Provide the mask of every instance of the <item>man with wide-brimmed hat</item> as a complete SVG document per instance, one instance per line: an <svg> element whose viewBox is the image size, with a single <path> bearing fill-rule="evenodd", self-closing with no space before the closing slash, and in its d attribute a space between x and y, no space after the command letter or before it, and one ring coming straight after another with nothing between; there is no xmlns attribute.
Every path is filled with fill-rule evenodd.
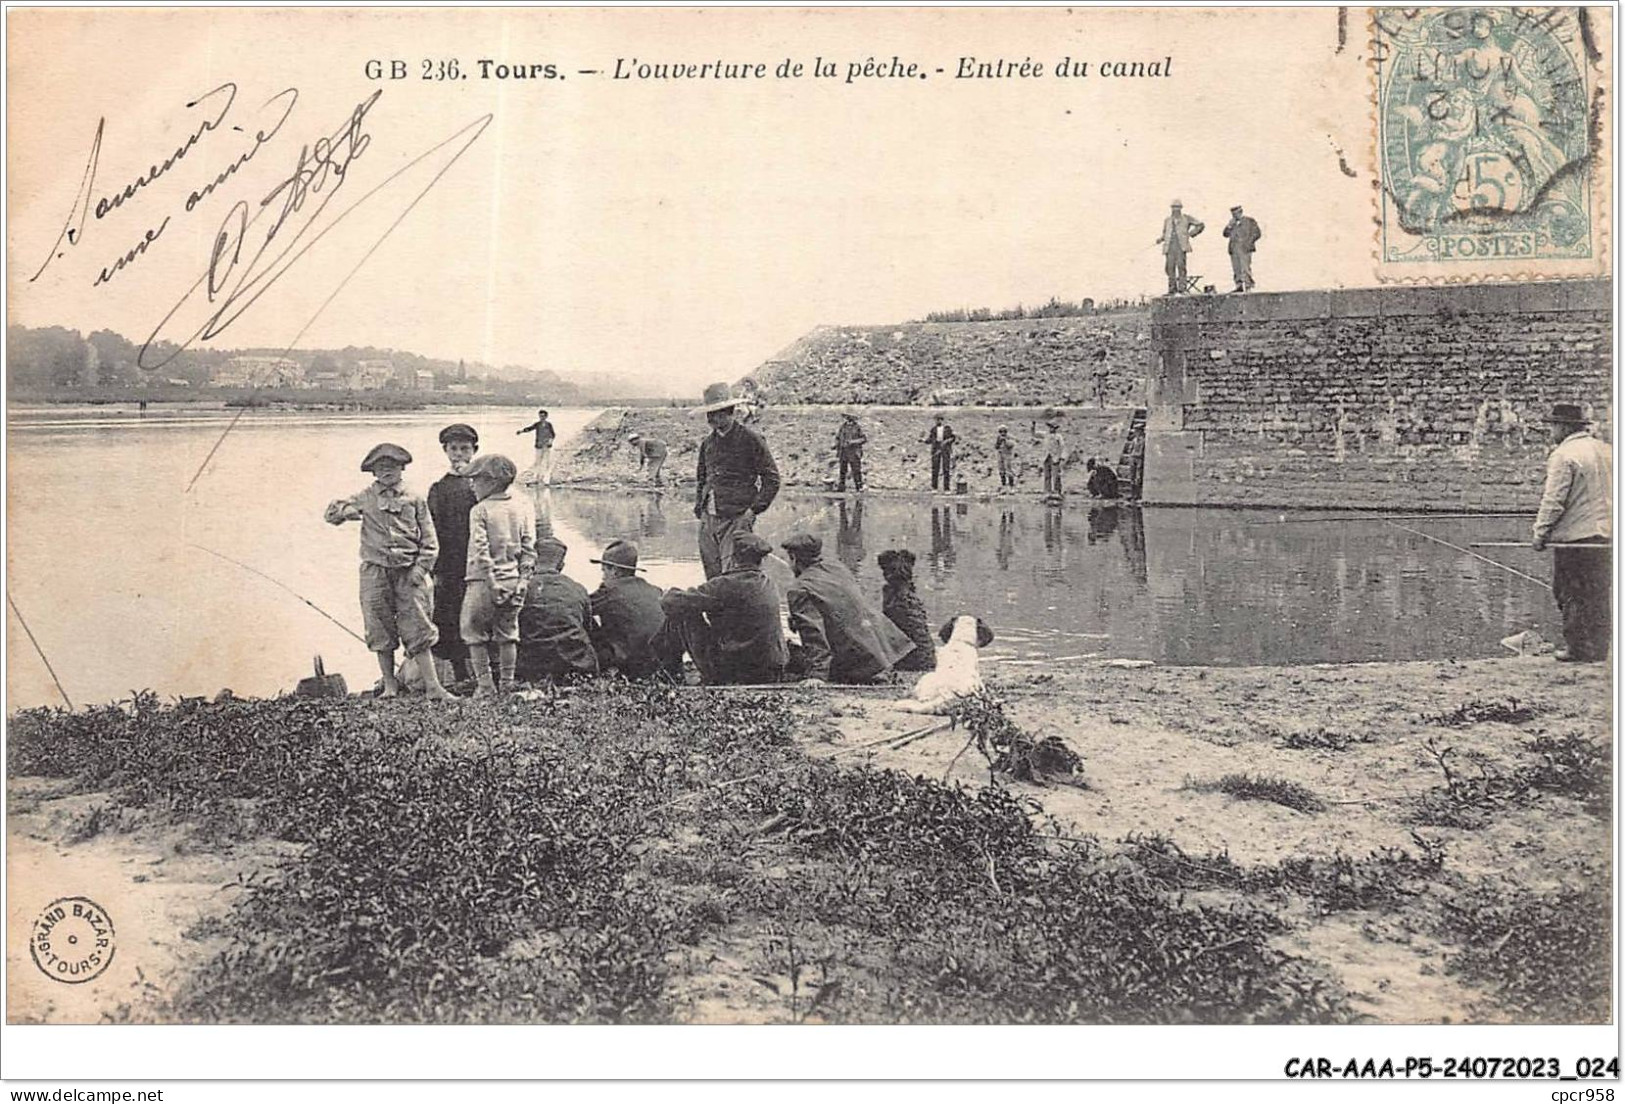
<svg viewBox="0 0 1625 1104"><path fill-rule="evenodd" d="M1558 403L1546 418L1557 446L1549 457L1542 500L1533 527L1533 546L1538 552L1550 545L1581 546L1554 548L1553 593L1562 616L1566 647L1556 653L1557 660L1588 662L1606 660L1611 639L1611 505L1612 469L1611 448L1590 434L1590 422L1578 404Z"/></svg>
<svg viewBox="0 0 1625 1104"><path fill-rule="evenodd" d="M601 671L618 670L630 678L647 678L657 673L661 665L655 644L666 622L660 589L639 576L639 549L635 543L615 539L607 545L601 557L588 561L601 566L603 583L590 597L592 617L591 635Z"/></svg>
<svg viewBox="0 0 1625 1104"><path fill-rule="evenodd" d="M1253 289L1254 283L1251 269L1252 255L1261 236L1261 229L1256 221L1243 213L1243 208L1238 205L1231 208L1231 220L1222 233L1228 239L1228 250L1231 260L1236 292L1243 292Z"/></svg>
<svg viewBox="0 0 1625 1104"><path fill-rule="evenodd" d="M694 515L700 520L699 549L706 579L715 578L731 568L736 537L753 531L756 517L770 506L780 488L780 474L763 437L737 421L735 409L739 401L725 382L707 386L703 403L691 412L704 414L712 431L700 444L697 465L697 489Z"/></svg>
<svg viewBox="0 0 1625 1104"><path fill-rule="evenodd" d="M665 663L668 670L679 670L684 650L692 657L703 682L745 684L780 682L789 656L780 621L778 591L760 568L762 561L772 550L767 541L748 530L734 537L730 568L699 586L665 593L662 604L667 619Z"/></svg>
<svg viewBox="0 0 1625 1104"><path fill-rule="evenodd" d="M1165 257L1165 270L1168 280L1168 295L1182 294L1187 276L1186 257L1193 247L1192 240L1203 232L1205 225L1199 220L1184 213L1181 201L1175 198L1171 203L1169 216L1164 221L1162 232L1157 240Z"/></svg>

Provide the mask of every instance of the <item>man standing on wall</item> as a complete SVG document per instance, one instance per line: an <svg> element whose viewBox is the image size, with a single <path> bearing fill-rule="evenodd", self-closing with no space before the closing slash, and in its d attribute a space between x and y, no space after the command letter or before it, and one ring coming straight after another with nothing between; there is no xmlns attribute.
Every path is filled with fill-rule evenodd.
<svg viewBox="0 0 1625 1104"><path fill-rule="evenodd" d="M517 431L516 435L534 431L535 435L534 443L535 455L533 471L537 480L543 484L550 486L552 471L552 447L557 433L548 419L548 411L539 408L537 421Z"/></svg>
<svg viewBox="0 0 1625 1104"><path fill-rule="evenodd" d="M862 455L866 437L854 413L845 412L836 436L836 447L838 455L838 492L846 491L847 477L850 469L856 491L861 493L863 489Z"/></svg>
<svg viewBox="0 0 1625 1104"><path fill-rule="evenodd" d="M697 465L697 495L693 513L700 520L699 549L706 579L712 579L734 568L733 547L738 536L753 532L756 517L770 506L780 487L780 475L765 441L753 430L739 423L734 413L738 402L725 382L706 387L703 404L691 412L704 414L712 431L700 444Z"/></svg>
<svg viewBox="0 0 1625 1104"><path fill-rule="evenodd" d="M1186 257L1192 248L1192 240L1203 232L1205 225L1199 220L1183 213L1181 200L1175 199L1157 242L1162 247L1165 258L1165 270L1168 280L1168 295L1183 294L1187 276Z"/></svg>
<svg viewBox="0 0 1625 1104"><path fill-rule="evenodd" d="M938 414L923 440L930 445L931 473L931 485L934 492L938 490L940 477L940 487L945 492L952 492L951 476L953 445L956 438L953 429L946 424L943 415Z"/></svg>
<svg viewBox="0 0 1625 1104"><path fill-rule="evenodd" d="M1610 447L1592 436L1579 404L1557 403L1548 419L1557 446L1549 457L1543 495L1533 528L1533 548L1542 552L1549 544L1595 546L1554 548L1553 593L1562 616L1566 648L1557 651L1558 661L1593 662L1606 660L1611 639L1611 514L1612 460Z"/></svg>
<svg viewBox="0 0 1625 1104"><path fill-rule="evenodd" d="M1257 242L1261 237L1261 230L1256 220L1244 215L1242 207L1238 205L1231 208L1231 220L1222 233L1229 240L1228 248L1232 265L1236 293L1252 290L1254 283L1251 269L1252 257Z"/></svg>

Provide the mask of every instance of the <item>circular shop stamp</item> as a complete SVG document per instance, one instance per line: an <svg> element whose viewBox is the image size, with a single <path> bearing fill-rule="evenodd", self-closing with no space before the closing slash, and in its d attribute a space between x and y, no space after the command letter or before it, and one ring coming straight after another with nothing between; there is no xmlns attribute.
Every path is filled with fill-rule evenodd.
<svg viewBox="0 0 1625 1104"><path fill-rule="evenodd" d="M116 948L114 928L106 910L86 897L63 897L49 904L34 922L30 935L29 948L34 962L41 972L56 981L71 984L81 984L92 980L105 971L113 959Z"/></svg>

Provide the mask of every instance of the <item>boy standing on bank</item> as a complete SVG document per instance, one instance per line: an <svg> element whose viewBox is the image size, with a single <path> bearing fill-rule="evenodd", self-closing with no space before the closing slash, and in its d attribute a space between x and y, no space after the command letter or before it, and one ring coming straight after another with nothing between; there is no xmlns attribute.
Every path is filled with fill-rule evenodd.
<svg viewBox="0 0 1625 1104"><path fill-rule="evenodd" d="M438 637L432 614L431 572L439 555L437 537L427 502L402 488L403 469L413 460L409 452L397 445L383 442L369 451L360 468L374 476L375 483L352 497L330 502L323 518L332 525L361 521L360 556L360 596L367 647L377 656L383 683L382 697L398 697L400 690L394 663L395 648L402 645L422 678L427 699L450 700L454 697L440 684L431 649Z"/></svg>
<svg viewBox="0 0 1625 1104"><path fill-rule="evenodd" d="M534 514L511 495L509 489L518 473L513 461L497 453L475 459L466 469L478 501L470 513L468 548L465 573L466 589L461 614L461 636L469 648L480 696L490 696L499 689L492 676L490 645L497 645L500 685L502 692L513 690L519 637L519 618L528 579L536 563Z"/></svg>

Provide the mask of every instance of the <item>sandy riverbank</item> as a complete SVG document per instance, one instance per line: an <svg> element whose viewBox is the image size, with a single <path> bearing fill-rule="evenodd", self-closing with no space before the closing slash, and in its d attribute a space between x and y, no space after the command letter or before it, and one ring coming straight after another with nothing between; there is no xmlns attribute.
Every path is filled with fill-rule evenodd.
<svg viewBox="0 0 1625 1104"><path fill-rule="evenodd" d="M1219 908L1263 906L1281 921L1270 946L1348 995L1337 1017L1392 1022L1521 1022L1562 1016L1520 966L1471 947L1461 934L1504 914L1522 918L1490 945L1533 962L1540 952L1513 940L1538 939L1551 902L1592 901L1601 916L1580 918L1603 933L1603 960L1567 962L1594 997L1579 1018L1606 1019L1610 830L1611 685L1607 667L1510 660L1287 668L1096 668L1014 677L999 687L1011 719L1037 736L1057 735L1082 756L1087 787L1000 782L1010 796L1037 803L1067 838L1090 838L1157 880L1168 876L1145 845L1196 870L1225 874L1167 886ZM12 1016L23 1021L170 1018L173 998L220 948L234 895L212 890L296 853L250 828L230 843L61 780L12 778L10 822ZM754 1022L809 1019L808 1009L752 976L793 926L755 913L741 887L807 875L819 889L848 875L811 867L804 836L752 833L726 808L705 818L665 825L638 877L698 900L717 915L669 951L661 1015L676 1020ZM988 769L959 731L943 731L900 750L861 746L920 726L882 693L790 690L770 695L789 709L789 737L775 771L820 758L983 788ZM120 922L119 960L97 984L68 987L45 981L29 962L25 938L34 909L72 892L105 904ZM809 1017L874 1022L955 1016L953 1001L925 1013L891 997L898 961L846 953L837 927L825 919L803 941L826 949L823 978L848 977L845 1001ZM499 718L498 729L545 748L567 738L547 733L548 703L509 702L498 707L458 704L423 729L455 744L467 723ZM1202 789L1237 773L1322 802L1313 812ZM751 766L744 758L716 763L692 779L702 794L742 792L712 789ZM724 718L746 691L678 691ZM1561 748L1600 748L1599 777L1575 777ZM749 786L758 810L795 790ZM1430 743L1457 775L1454 794ZM356 706L377 715L422 706ZM960 1014L975 1020L990 1014L974 1001ZM744 839L724 864L715 848ZM575 695L575 706L592 710L589 689ZM1443 857L1433 868L1412 863L1426 854Z"/></svg>

